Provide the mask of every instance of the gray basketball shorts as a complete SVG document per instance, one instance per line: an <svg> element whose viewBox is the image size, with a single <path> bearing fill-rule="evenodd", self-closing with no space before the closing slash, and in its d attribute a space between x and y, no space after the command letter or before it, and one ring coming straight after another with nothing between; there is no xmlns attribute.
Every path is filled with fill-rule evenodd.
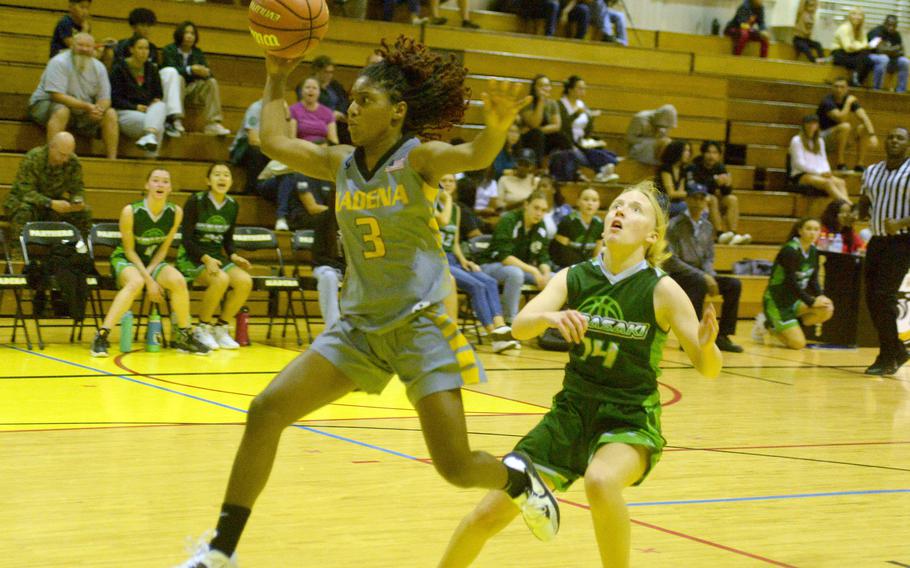
<svg viewBox="0 0 910 568"><path fill-rule="evenodd" d="M380 394L396 373L406 387L408 397L412 405L424 397L437 392L457 389L466 384L474 384L486 381L485 372L471 345L461 333L457 325L446 315L442 306L437 304L421 312L406 323L383 333L367 332L353 326L347 318L343 317L317 337L311 347L347 376L359 389L372 394Z"/></svg>

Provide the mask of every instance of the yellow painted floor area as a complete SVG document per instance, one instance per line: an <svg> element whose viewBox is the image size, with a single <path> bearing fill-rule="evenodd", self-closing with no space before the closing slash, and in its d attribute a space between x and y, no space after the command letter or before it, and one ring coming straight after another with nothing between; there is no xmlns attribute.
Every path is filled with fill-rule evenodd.
<svg viewBox="0 0 910 568"><path fill-rule="evenodd" d="M633 567L877 567L910 566L910 367L890 378L870 378L861 373L874 357L873 350L806 350L798 353L749 343L745 321L738 339L748 352L725 357L725 369L719 380L705 380L693 370L672 339L667 343L662 384L664 434L669 444L660 463L643 485L625 491L633 526ZM87 343L70 345L63 335L42 352L4 343L0 352L0 567L171 567L184 559L184 540L213 527L249 400L299 351L279 341L203 358L166 351L153 354L138 351L105 359L90 358ZM257 504L238 551L243 568L312 567L434 567L454 527L483 494L447 486L430 467L416 415L396 381L379 397L356 392L308 417L285 433L270 483ZM565 354L540 351L528 343L520 353L492 354L488 343L478 347L490 382L464 390L472 446L503 455L537 422L561 384ZM553 543L537 542L519 520L490 542L476 567L587 567L599 565L583 488L578 484L562 495L562 530Z"/></svg>

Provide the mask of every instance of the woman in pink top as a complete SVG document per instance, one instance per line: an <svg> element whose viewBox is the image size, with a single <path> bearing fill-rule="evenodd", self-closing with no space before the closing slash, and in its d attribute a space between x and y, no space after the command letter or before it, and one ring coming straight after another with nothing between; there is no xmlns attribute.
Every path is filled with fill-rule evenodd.
<svg viewBox="0 0 910 568"><path fill-rule="evenodd" d="M297 138L317 143L327 142L333 145L338 144L337 128L333 111L324 105L319 103L320 88L318 80L314 76L304 80L297 88L297 94L299 102L290 107L291 117L297 121Z"/></svg>

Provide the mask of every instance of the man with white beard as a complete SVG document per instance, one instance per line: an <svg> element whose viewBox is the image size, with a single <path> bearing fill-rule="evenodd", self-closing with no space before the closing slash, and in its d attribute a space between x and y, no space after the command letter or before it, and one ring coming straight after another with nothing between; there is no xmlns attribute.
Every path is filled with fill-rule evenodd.
<svg viewBox="0 0 910 568"><path fill-rule="evenodd" d="M75 35L71 49L62 51L49 61L29 102L29 117L40 125L46 126L48 142L60 131L68 130L93 138L97 136L99 129L106 148L106 154L109 159L116 159L119 134L117 115L111 104L111 91L107 71L103 64L93 57L95 42L90 34L80 33Z"/></svg>

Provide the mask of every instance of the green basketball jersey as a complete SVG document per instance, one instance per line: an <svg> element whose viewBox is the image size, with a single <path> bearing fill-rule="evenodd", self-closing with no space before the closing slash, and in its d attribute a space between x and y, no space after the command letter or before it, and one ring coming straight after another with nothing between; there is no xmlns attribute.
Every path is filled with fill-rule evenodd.
<svg viewBox="0 0 910 568"><path fill-rule="evenodd" d="M593 250L595 244L602 238L604 227L603 219L596 215L593 216L590 224L585 224L578 211L574 211L560 221L557 234L567 237L571 242L581 245L587 250Z"/></svg>
<svg viewBox="0 0 910 568"><path fill-rule="evenodd" d="M408 321L411 315L443 300L451 290L448 263L441 245L440 231L434 215L438 188L427 185L420 174L409 165L408 155L421 143L415 137L401 140L379 160L372 171L367 171L363 149L358 147L340 166L336 179L336 214L347 265L340 301L341 313L360 329L369 332L384 332Z"/></svg>
<svg viewBox="0 0 910 568"><path fill-rule="evenodd" d="M453 203L450 217L447 224L441 227L440 228L442 243L442 247L445 252L452 252L454 246L456 234L458 227L457 225L458 221L458 203Z"/></svg>
<svg viewBox="0 0 910 568"><path fill-rule="evenodd" d="M201 251L201 256L206 254L223 262L227 261L224 251L223 242L225 234L236 224L239 208L237 203L231 196L226 196L220 204L216 204L208 191L194 193L188 200L185 211L195 207L197 221L194 228L194 239ZM178 250L178 259L188 258L186 248L181 244ZM182 236L186 239L187 235Z"/></svg>
<svg viewBox="0 0 910 568"><path fill-rule="evenodd" d="M570 267L567 276L567 306L582 313L588 321L588 327L582 342L573 346L566 369L564 388L589 397L629 404L642 404L656 392L663 346L667 335L656 322L653 300L655 286L666 273L649 265L645 261L619 275L612 275L607 272L601 256Z"/></svg>
<svg viewBox="0 0 910 568"><path fill-rule="evenodd" d="M176 214L176 206L170 202L166 203L164 208L157 217L153 216L145 200L141 200L131 204L133 212L133 232L135 249L142 262L147 266L157 250L158 246L165 241L175 222ZM124 252L121 244L112 253L112 259L117 256L124 257Z"/></svg>
<svg viewBox="0 0 910 568"><path fill-rule="evenodd" d="M818 254L815 246L811 245L807 254L803 252L798 239L794 238L785 244L779 252L774 262L765 295L772 300L779 306L791 306L801 299L798 295L785 284L786 271L781 264L781 255L799 258L799 265L795 274L797 285L800 291L806 291L814 277L818 266Z"/></svg>

